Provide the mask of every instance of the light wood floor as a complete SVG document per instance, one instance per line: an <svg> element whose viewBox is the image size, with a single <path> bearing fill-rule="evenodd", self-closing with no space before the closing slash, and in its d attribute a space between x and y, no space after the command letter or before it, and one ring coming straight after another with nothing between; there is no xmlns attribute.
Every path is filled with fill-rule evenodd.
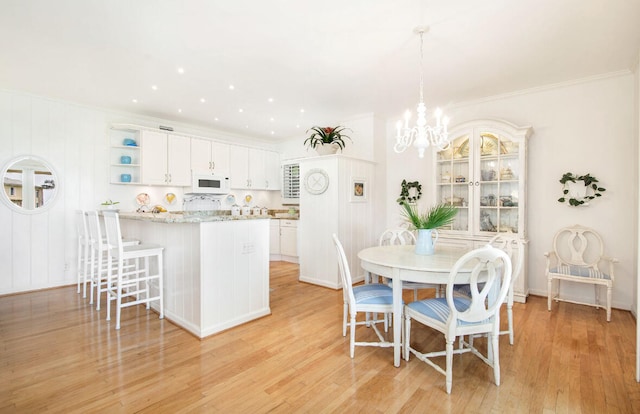
<svg viewBox="0 0 640 414"><path fill-rule="evenodd" d="M547 313L545 298L531 297L526 304L515 304L516 343L511 347L506 336L500 338L501 386L495 386L490 368L470 354L455 357L452 395L446 395L443 376L415 358L394 369L391 349L357 347L354 360L348 357L348 339L341 336L342 292L297 282L298 265L274 261L271 266L271 303L272 315L201 341L180 328L139 306L123 310L122 329L117 333L104 319L105 311L96 312L71 287L0 297L0 412L217 412L224 413L361 412L365 413L424 412L517 413L521 412L640 413L640 385L635 382L635 321L629 312L614 310L610 324L605 321L605 311L563 302ZM415 324L411 343L435 350L445 347L441 336ZM370 329L360 327L357 338L371 337Z"/></svg>

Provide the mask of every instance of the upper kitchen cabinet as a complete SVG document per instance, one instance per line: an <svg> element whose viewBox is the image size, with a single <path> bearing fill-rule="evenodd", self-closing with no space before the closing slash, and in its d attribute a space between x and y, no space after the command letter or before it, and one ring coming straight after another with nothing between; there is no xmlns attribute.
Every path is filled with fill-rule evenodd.
<svg viewBox="0 0 640 414"><path fill-rule="evenodd" d="M230 151L230 168L231 188L238 189L273 190L280 190L280 159L279 154L275 152L239 146L231 146Z"/></svg>
<svg viewBox="0 0 640 414"><path fill-rule="evenodd" d="M154 185L191 186L191 181L190 159L191 155L190 147L191 141L189 137L178 136L155 131L143 130L140 132L141 142L141 174L143 184Z"/></svg>
<svg viewBox="0 0 640 414"><path fill-rule="evenodd" d="M191 138L191 171L209 171L221 175L229 175L230 171L230 145L205 139Z"/></svg>

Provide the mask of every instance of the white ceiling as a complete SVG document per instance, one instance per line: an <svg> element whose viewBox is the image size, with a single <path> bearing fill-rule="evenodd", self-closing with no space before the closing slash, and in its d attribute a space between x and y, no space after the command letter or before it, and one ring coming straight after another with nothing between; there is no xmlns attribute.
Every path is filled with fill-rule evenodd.
<svg viewBox="0 0 640 414"><path fill-rule="evenodd" d="M374 113L384 118L399 118L406 109L417 105L419 77L419 37L412 32L417 25L431 26L424 40L425 103L429 109L438 104L445 108L454 103L632 68L640 50L640 0L180 0L0 0L0 88L19 90L103 108L130 112L277 141L301 135L312 125L330 125L358 114Z"/></svg>

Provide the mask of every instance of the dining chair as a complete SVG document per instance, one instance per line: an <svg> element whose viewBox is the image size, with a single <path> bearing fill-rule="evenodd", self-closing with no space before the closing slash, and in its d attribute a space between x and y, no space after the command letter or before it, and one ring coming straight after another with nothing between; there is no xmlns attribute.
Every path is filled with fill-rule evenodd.
<svg viewBox="0 0 640 414"><path fill-rule="evenodd" d="M397 228L395 229L386 229L381 235L379 239L379 246L388 245L413 245L417 242L414 233L404 228ZM440 286L436 284L432 284L416 282L403 281L402 286L403 290L413 290L414 294L414 301L418 301L418 291L421 289L435 289L435 296L438 297L440 292Z"/></svg>
<svg viewBox="0 0 640 414"><path fill-rule="evenodd" d="M507 310L507 330L500 331L501 335L509 335L509 340L510 346L514 344L513 308L514 296L514 285L519 278L523 270L525 255L525 245L527 241L519 237L514 233L500 233L491 238L488 244L505 251L511 260L513 268L512 276L506 300ZM470 286L466 284L454 286L454 294L470 297Z"/></svg>
<svg viewBox="0 0 640 414"><path fill-rule="evenodd" d="M405 321L403 345L405 358L408 362L411 353L446 377L446 390L450 395L452 386L452 371L453 355L471 352L493 368L495 384L500 386L499 346L500 308L506 297L511 282L512 268L510 259L504 251L488 245L469 252L462 256L453 267L450 273L444 298L435 298L412 302L404 306ZM446 347L445 351L429 352L421 352L411 346L411 325L412 319L445 335ZM456 281L465 275L469 277L471 297L454 296L453 288ZM465 335L472 336L478 334L487 334L487 355L483 355L472 343L463 341ZM432 358L446 356L444 369L433 361ZM454 350L453 343L460 336L461 347Z"/></svg>
<svg viewBox="0 0 640 414"><path fill-rule="evenodd" d="M96 292L96 310L100 311L100 303L101 295L106 286L108 265L107 261L108 247L106 237L102 235L100 220L100 213L97 211L88 211L86 214L86 220L89 232L89 248L90 252L89 259L89 278L91 290L90 297L90 304L94 304L94 289ZM122 238L123 246L137 245L141 242L136 239L132 239ZM135 265L125 264L125 268L128 269Z"/></svg>
<svg viewBox="0 0 640 414"><path fill-rule="evenodd" d="M551 251L545 253L546 261L546 274L548 282L548 310L551 312L552 300L568 302L601 308L599 294L599 287L606 286L606 318L609 323L611 316L611 298L614 279L614 264L619 261L615 258L604 255L604 244L602 238L594 229L579 225L574 225L560 229L554 236ZM560 297L560 281L587 284L593 284L595 292L595 303L572 300Z"/></svg>
<svg viewBox="0 0 640 414"><path fill-rule="evenodd" d="M356 286L352 286L352 280L347 259L342 245L337 236L332 234L337 253L339 271L341 276L343 291L344 306L343 313L343 336L346 336L348 326L350 330L350 357L354 358L355 346L366 346L393 347L393 342L386 341L375 324L384 323L386 332L388 329L386 319L380 320L367 320L356 322L357 313L362 312L381 313L385 314L393 312L393 299L392 288L385 284L376 283L372 283ZM358 325L364 325L372 328L378 338L378 342L355 342L355 330Z"/></svg>
<svg viewBox="0 0 640 414"><path fill-rule="evenodd" d="M77 293L81 293L81 284L83 287L82 289L83 293L83 298L86 298L86 284L88 283L89 249L89 237L86 216L86 212L83 210L76 210L76 230L78 243L77 246Z"/></svg>
<svg viewBox="0 0 640 414"><path fill-rule="evenodd" d="M107 320L110 320L111 301L116 300L116 330L120 329L121 312L122 308L146 303L146 309L150 309L151 302L159 301L159 318L164 319L163 284L163 247L155 244L144 244L125 246L123 244L118 212L113 211L103 211L108 246L106 294L107 292ZM136 266L130 270L126 268L125 263L131 260L136 261ZM152 272L150 258L156 258L155 272Z"/></svg>

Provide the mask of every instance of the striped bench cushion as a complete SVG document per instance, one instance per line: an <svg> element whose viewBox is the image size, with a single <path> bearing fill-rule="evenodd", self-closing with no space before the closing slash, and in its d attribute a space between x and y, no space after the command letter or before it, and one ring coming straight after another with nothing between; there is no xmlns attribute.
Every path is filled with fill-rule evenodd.
<svg viewBox="0 0 640 414"><path fill-rule="evenodd" d="M598 270L596 270L590 267L577 266L567 265L563 265L549 269L550 273L554 273L589 278L610 280L610 276Z"/></svg>

